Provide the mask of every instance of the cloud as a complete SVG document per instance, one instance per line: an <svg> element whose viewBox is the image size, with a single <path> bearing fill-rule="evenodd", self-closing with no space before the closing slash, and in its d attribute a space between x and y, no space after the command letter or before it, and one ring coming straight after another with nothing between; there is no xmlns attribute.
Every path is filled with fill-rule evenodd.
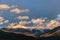
<svg viewBox="0 0 60 40"><path fill-rule="evenodd" d="M18 16L17 19L21 20L28 19L29 19L29 16Z"/></svg>
<svg viewBox="0 0 60 40"><path fill-rule="evenodd" d="M34 23L42 23L46 20L42 18L38 18L36 19L35 19L30 20Z"/></svg>
<svg viewBox="0 0 60 40"><path fill-rule="evenodd" d="M59 23L60 18L60 14L58 14L56 19L52 20L47 23L46 24L46 28L49 29L54 29L56 27L60 26L60 21Z"/></svg>
<svg viewBox="0 0 60 40"><path fill-rule="evenodd" d="M4 18L2 17L0 17L0 25L4 23L3 22Z"/></svg>
<svg viewBox="0 0 60 40"><path fill-rule="evenodd" d="M14 23L11 25L7 26L7 28L20 28L32 30L34 29L41 30L43 33L43 30L48 29L52 30L53 29L56 27L60 26L60 22L59 21L55 19L48 21L47 18L38 18L36 19L32 19L29 21L26 20L27 21L21 21L15 24ZM26 26L26 24L30 24L31 23L34 25L30 26ZM24 17L25 17L24 15L23 17L21 16L18 18L22 18L20 17L24 18L25 19ZM60 16L56 17L59 18L59 17Z"/></svg>
<svg viewBox="0 0 60 40"><path fill-rule="evenodd" d="M30 10L29 9L19 9L18 5L8 5L8 4L0 4L0 9L2 11L2 14L5 10L9 10L11 13L16 13L16 14L19 14L19 13L30 12ZM10 10L9 9L10 9Z"/></svg>
<svg viewBox="0 0 60 40"><path fill-rule="evenodd" d="M20 28L21 29L22 28L28 30L26 29L33 30L34 29L41 30L45 28L42 26L24 26L27 24L32 23L29 21L20 21L20 22L16 24L12 23L11 25L7 26L6 27L6 28L11 29Z"/></svg>
<svg viewBox="0 0 60 40"><path fill-rule="evenodd" d="M29 12L29 10L27 9L22 10L18 8L16 8L11 10L10 11L10 12L19 14L20 13L25 12Z"/></svg>
<svg viewBox="0 0 60 40"><path fill-rule="evenodd" d="M32 22L31 21L21 21L17 25L14 26L14 24L13 25L7 26L7 28L23 28L23 29L29 29L32 30L33 29L41 30L44 29L44 25L43 24L40 25L40 24L37 24L37 23L42 23L46 20L43 19L42 18L33 19ZM29 24L33 22L34 23L34 26L25 26L26 24ZM35 23L38 25L35 25ZM35 22L36 21L36 22Z"/></svg>
<svg viewBox="0 0 60 40"><path fill-rule="evenodd" d="M5 20L4 17L0 17L0 25L5 24L3 23L8 23L9 21L10 20Z"/></svg>
<svg viewBox="0 0 60 40"><path fill-rule="evenodd" d="M26 9L22 10L22 12L30 12L30 10L29 9Z"/></svg>
<svg viewBox="0 0 60 40"><path fill-rule="evenodd" d="M19 13L21 13L21 10L17 8L10 10L10 12Z"/></svg>
<svg viewBox="0 0 60 40"><path fill-rule="evenodd" d="M34 25L33 26L36 27L36 29L40 30L40 29L54 29L56 27L60 26L60 22L58 20L60 20L60 15L58 15L56 19L49 21L48 20L44 20L48 18L37 18L37 19L33 19L31 20L33 22ZM56 20L57 19L57 20Z"/></svg>
<svg viewBox="0 0 60 40"><path fill-rule="evenodd" d="M3 21L5 19L2 17L0 17L0 21Z"/></svg>
<svg viewBox="0 0 60 40"><path fill-rule="evenodd" d="M11 5L11 6L7 4L0 4L0 15L2 12L3 14L5 10L6 11L10 9L11 11L12 8L16 8L17 6L18 5L13 6L15 5Z"/></svg>
<svg viewBox="0 0 60 40"><path fill-rule="evenodd" d="M0 25L4 24L2 23L4 22L0 22Z"/></svg>
<svg viewBox="0 0 60 40"><path fill-rule="evenodd" d="M20 21L19 24L21 25L25 25L31 23L30 21Z"/></svg>
<svg viewBox="0 0 60 40"><path fill-rule="evenodd" d="M27 29L31 30L35 29L36 31L36 29L42 31L40 32L44 32L45 29L50 29L50 30L55 28L56 27L60 25L60 23L59 22L55 20L52 20L50 21L46 24L42 23L44 24L36 24L38 25L33 24L36 26L24 26L27 24L31 23L31 21L20 21L20 22L16 24L12 23L12 24L6 27L6 28L11 29L20 28L21 29L22 28L27 30Z"/></svg>
<svg viewBox="0 0 60 40"><path fill-rule="evenodd" d="M58 14L56 19L54 20L60 20L60 14Z"/></svg>
<svg viewBox="0 0 60 40"><path fill-rule="evenodd" d="M11 8L15 8L19 6L17 5L11 5Z"/></svg>
<svg viewBox="0 0 60 40"><path fill-rule="evenodd" d="M6 28L10 29L19 28L27 29L30 28L24 25L31 23L30 21L21 21L18 23L12 23L9 25L4 28Z"/></svg>
<svg viewBox="0 0 60 40"><path fill-rule="evenodd" d="M8 4L0 4L0 10L7 9L11 8L9 9L13 8L16 8L17 6L18 5L13 5L9 6Z"/></svg>
<svg viewBox="0 0 60 40"><path fill-rule="evenodd" d="M58 26L59 26L60 23L59 22L55 20L52 20L46 24L46 27L49 29L53 29Z"/></svg>
<svg viewBox="0 0 60 40"><path fill-rule="evenodd" d="M6 4L0 4L0 9L6 9L11 8Z"/></svg>
<svg viewBox="0 0 60 40"><path fill-rule="evenodd" d="M52 20L47 22L45 21L47 20L41 19L37 18L39 19L33 19L32 21L34 25L32 26L37 27L35 28L39 30L44 29L42 30L47 29L54 29L54 28L59 26L60 24L60 22L56 20Z"/></svg>
<svg viewBox="0 0 60 40"><path fill-rule="evenodd" d="M26 29L26 27L22 25L18 24L15 25L13 22L12 24L9 24L11 25L4 27L10 29L21 28Z"/></svg>
<svg viewBox="0 0 60 40"><path fill-rule="evenodd" d="M10 20L5 20L4 23L8 23L9 21Z"/></svg>

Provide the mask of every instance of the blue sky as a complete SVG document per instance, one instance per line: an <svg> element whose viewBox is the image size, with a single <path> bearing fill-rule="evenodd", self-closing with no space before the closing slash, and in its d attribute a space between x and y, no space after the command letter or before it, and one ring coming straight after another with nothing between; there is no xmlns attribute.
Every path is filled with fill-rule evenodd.
<svg viewBox="0 0 60 40"><path fill-rule="evenodd" d="M0 10L0 12L2 11L3 11L5 12L1 13L0 14L0 16L4 17L5 20L9 20L9 22L4 24L0 25L0 27L4 27L10 24L11 23L17 23L21 20L15 19L15 17L22 16L29 16L29 20L34 19L40 18L44 18L47 17L49 21L50 20L55 19L56 18L59 13L60 15L60 0L0 0L0 6L2 4L6 4L10 6L13 5L17 6L15 5L19 6L17 8L25 10L23 9L29 9L31 11L27 12L23 12L19 14L17 14L14 12L12 13L8 11L12 9L15 9L13 8L6 10Z"/></svg>

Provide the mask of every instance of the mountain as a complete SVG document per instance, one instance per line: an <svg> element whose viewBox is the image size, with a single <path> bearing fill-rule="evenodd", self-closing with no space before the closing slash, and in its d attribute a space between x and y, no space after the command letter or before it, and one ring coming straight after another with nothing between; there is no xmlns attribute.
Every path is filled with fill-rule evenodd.
<svg viewBox="0 0 60 40"><path fill-rule="evenodd" d="M53 39L58 40L60 40L60 26L57 27L51 30L47 30L43 31L46 33L42 33L38 30L34 30L36 29L32 30L32 32L28 30L24 29L8 29L4 28L0 30L0 40L6 40L4 39L9 40L55 40ZM39 32L37 33L34 32L37 31ZM37 35L35 37L34 33ZM12 32L12 30L13 30L13 31ZM18 32L18 30L19 30L19 31ZM41 34L40 35L40 33L41 33Z"/></svg>
<svg viewBox="0 0 60 40"><path fill-rule="evenodd" d="M22 34L18 34L5 32L1 30L0 31L0 40L30 40L28 39L34 40L35 38L31 36L27 36Z"/></svg>
<svg viewBox="0 0 60 40"><path fill-rule="evenodd" d="M31 36L36 37L41 35L43 33L39 30L33 29L34 30L24 29L23 28L19 29L21 28L11 29L4 28L0 30L2 30L2 31L11 33L22 34L29 36Z"/></svg>
<svg viewBox="0 0 60 40"><path fill-rule="evenodd" d="M51 30L47 33L40 35L40 37L51 37L55 36L53 37L59 36L60 38L60 26L57 27L52 30Z"/></svg>
<svg viewBox="0 0 60 40"><path fill-rule="evenodd" d="M1 29L0 32L0 40L55 40L53 39L58 40L60 40L60 37L59 36L53 37L37 37L29 36L22 34L11 33L2 31Z"/></svg>

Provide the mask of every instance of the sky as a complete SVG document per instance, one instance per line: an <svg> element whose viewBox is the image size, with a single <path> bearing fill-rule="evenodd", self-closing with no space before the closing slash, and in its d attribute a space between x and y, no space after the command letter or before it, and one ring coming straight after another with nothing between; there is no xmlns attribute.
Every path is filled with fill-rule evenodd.
<svg viewBox="0 0 60 40"><path fill-rule="evenodd" d="M16 23L17 24L20 26L24 26L23 28L30 29L40 29L38 30L42 29L46 29L44 28L49 29L51 29L56 27L60 25L60 0L0 0L0 28L3 28L7 26L16 25L17 27ZM23 27L19 27L21 28ZM36 26L36 27L35 28L35 26Z"/></svg>

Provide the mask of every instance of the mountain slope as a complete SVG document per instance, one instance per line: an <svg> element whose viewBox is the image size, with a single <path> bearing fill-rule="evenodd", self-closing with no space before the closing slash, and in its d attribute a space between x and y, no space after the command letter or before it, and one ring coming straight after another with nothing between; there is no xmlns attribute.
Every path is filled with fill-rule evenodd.
<svg viewBox="0 0 60 40"><path fill-rule="evenodd" d="M35 38L31 36L27 36L22 34L18 34L5 32L0 30L0 40L30 40L28 39L34 40Z"/></svg>
<svg viewBox="0 0 60 40"><path fill-rule="evenodd" d="M43 33L40 35L36 36L32 35L33 33L28 30L28 31L24 29L20 30L19 28L18 30L12 29L9 30L9 29L4 28L0 30L0 40L6 40L4 39L9 40L55 40L53 39L58 40L60 40L60 26L57 27L52 30L47 30L47 32ZM39 30L38 32L40 32ZM13 31L12 32L12 30L13 30ZM18 31L19 30L21 31ZM34 29L34 31L35 31L35 30ZM15 31L16 31L16 32L15 33Z"/></svg>
<svg viewBox="0 0 60 40"><path fill-rule="evenodd" d="M57 27L52 30L51 30L47 33L40 35L40 37L51 37L56 36L60 36L60 26Z"/></svg>
<svg viewBox="0 0 60 40"><path fill-rule="evenodd" d="M44 37L35 37L29 36L22 34L18 34L5 32L1 30L0 31L0 40L55 40L53 39L58 40L60 40L60 37L59 36L55 37L48 37L50 38Z"/></svg>

